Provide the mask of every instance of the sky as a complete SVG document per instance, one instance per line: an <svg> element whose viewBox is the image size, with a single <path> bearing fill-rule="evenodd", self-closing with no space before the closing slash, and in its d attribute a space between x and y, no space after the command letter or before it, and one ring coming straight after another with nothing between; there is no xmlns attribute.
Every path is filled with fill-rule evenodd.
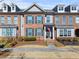
<svg viewBox="0 0 79 59"><path fill-rule="evenodd" d="M38 4L41 7L45 9L49 9L49 8L51 9L54 8L57 4L65 4L65 6L70 4L77 4L78 5L79 4L79 0L2 0L2 2L0 2L0 7L2 5L2 3L6 3L10 5L11 3L14 3L17 5L22 9L28 8L30 6L34 3ZM1 0L0 0L1 1Z"/></svg>

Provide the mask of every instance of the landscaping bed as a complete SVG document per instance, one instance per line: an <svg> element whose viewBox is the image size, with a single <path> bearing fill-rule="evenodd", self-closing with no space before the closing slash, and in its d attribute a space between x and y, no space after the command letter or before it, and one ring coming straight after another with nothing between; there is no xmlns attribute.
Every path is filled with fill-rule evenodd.
<svg viewBox="0 0 79 59"><path fill-rule="evenodd" d="M70 38L72 37L70 37L66 38L62 37L64 38L57 38L57 41L65 45L79 45L79 37Z"/></svg>

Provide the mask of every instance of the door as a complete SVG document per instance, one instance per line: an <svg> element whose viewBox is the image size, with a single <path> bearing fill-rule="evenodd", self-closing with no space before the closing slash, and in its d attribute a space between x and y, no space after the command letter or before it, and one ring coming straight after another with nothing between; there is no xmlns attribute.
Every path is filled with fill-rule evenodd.
<svg viewBox="0 0 79 59"><path fill-rule="evenodd" d="M46 38L51 38L51 32L46 32Z"/></svg>

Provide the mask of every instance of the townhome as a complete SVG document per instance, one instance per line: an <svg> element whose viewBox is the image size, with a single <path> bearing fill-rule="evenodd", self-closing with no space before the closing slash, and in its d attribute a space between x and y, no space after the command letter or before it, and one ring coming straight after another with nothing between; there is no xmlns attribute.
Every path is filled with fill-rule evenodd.
<svg viewBox="0 0 79 59"><path fill-rule="evenodd" d="M4 3L3 6L3 7L0 11L0 36L2 37L13 36L11 37L22 36L27 36L29 37L34 36L38 39L44 40L48 39L48 38L53 40L57 38L58 37L79 37L79 15L78 6L73 4L71 5L66 6L62 4L60 4L51 9L45 9L36 4L35 3L30 6L26 9L20 9L17 5L12 3L11 5L8 5Z"/></svg>

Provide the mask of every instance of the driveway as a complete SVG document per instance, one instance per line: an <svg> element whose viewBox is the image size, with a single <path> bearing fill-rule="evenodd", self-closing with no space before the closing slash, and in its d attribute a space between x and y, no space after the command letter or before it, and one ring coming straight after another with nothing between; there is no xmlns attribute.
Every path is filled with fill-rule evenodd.
<svg viewBox="0 0 79 59"><path fill-rule="evenodd" d="M43 47L36 45L38 46L32 45L24 45L26 46L21 46L21 49L20 47L14 48L13 47L13 52L10 54L11 55L6 58L3 59L79 59L79 48L71 46L67 48L58 48L52 45L46 46L48 47L44 46L45 47L41 46Z"/></svg>

